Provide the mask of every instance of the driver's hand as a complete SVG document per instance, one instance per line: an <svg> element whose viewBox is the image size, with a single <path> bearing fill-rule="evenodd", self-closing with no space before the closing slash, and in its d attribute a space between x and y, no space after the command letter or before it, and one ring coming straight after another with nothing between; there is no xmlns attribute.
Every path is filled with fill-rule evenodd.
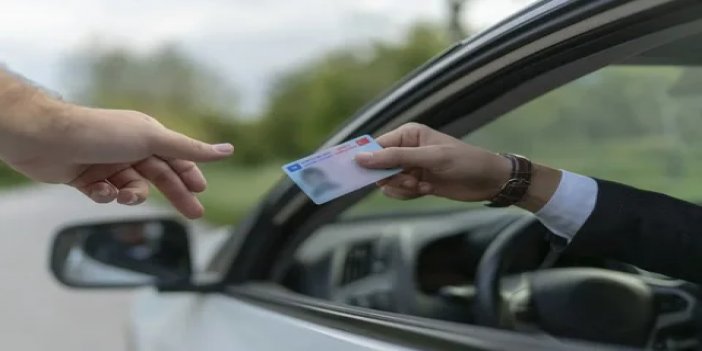
<svg viewBox="0 0 702 351"><path fill-rule="evenodd" d="M465 143L451 136L441 133L421 124L410 123L377 138L378 143L386 149L370 153L359 153L356 157L357 163L368 168L403 168L403 172L377 183L386 196L398 199L412 199L429 194L461 201L482 201L489 200L499 192L501 187L509 178L511 171L511 164L509 160L499 155Z"/></svg>

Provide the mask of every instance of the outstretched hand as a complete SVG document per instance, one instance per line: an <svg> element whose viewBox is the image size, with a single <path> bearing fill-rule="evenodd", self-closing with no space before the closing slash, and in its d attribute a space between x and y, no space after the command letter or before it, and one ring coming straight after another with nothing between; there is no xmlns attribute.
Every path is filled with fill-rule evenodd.
<svg viewBox="0 0 702 351"><path fill-rule="evenodd" d="M143 202L149 195L149 182L162 192L175 208L188 218L197 218L203 215L204 209L194 194L206 190L206 180L195 162L215 161L228 157L234 151L231 144L207 144L167 129L152 117L136 111L96 109L66 104L60 104L27 122L34 124L32 128L21 127L11 137L13 147L3 149L2 159L17 171L36 181L67 184L79 190L98 203L116 202L127 205L135 205Z"/></svg>

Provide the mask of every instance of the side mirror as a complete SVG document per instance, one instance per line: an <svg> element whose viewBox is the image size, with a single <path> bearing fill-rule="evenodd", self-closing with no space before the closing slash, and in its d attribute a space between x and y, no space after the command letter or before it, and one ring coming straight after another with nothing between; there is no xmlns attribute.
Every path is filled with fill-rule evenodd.
<svg viewBox="0 0 702 351"><path fill-rule="evenodd" d="M174 220L150 219L137 221L89 224L73 226L62 229L55 237L51 251L50 268L56 278L64 284L73 287L132 287L150 285L167 286L189 282L191 277L191 262L190 247L186 228Z"/></svg>

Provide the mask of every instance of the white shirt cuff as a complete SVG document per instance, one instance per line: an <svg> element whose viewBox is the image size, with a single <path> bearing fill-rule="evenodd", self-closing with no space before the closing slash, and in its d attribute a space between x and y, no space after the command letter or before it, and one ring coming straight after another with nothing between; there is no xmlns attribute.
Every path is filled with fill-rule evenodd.
<svg viewBox="0 0 702 351"><path fill-rule="evenodd" d="M557 189L546 205L535 214L544 226L554 233L570 242L592 213L594 209L597 198L598 188L597 182L592 178L573 173L566 171L562 171L561 179Z"/></svg>

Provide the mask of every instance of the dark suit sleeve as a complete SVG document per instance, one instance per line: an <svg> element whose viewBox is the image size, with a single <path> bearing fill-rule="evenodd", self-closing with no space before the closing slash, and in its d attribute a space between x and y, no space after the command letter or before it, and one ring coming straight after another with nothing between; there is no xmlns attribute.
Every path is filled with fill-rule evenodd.
<svg viewBox="0 0 702 351"><path fill-rule="evenodd" d="M598 180L597 200L593 212L569 245L568 252L591 256L599 256L613 259L632 264L643 269L702 284L702 207L658 193L641 190L613 182Z"/></svg>

